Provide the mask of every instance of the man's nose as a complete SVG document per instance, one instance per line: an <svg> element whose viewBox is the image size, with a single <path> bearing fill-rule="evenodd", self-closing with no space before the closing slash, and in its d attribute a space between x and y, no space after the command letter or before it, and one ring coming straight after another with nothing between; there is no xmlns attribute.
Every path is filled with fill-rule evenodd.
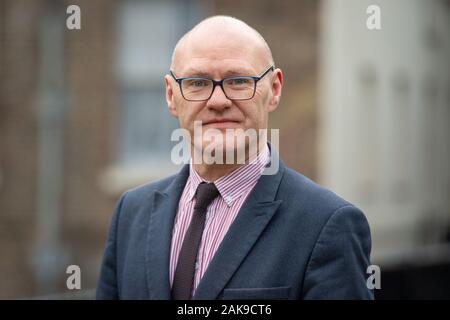
<svg viewBox="0 0 450 320"><path fill-rule="evenodd" d="M230 106L231 106L231 100L227 98L221 86L217 85L214 89L212 94L210 98L207 102L207 107L210 108L218 110L226 108Z"/></svg>

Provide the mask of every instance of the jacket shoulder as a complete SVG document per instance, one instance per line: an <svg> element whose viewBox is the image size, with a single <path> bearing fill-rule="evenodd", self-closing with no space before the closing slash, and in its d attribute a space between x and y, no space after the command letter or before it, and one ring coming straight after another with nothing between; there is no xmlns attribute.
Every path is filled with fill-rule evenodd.
<svg viewBox="0 0 450 320"><path fill-rule="evenodd" d="M286 169L281 182L277 197L282 200L286 201L291 209L299 208L303 214L312 215L316 218L328 219L333 213L342 208L347 207L355 207L354 205L332 191L322 186L303 175L287 167Z"/></svg>
<svg viewBox="0 0 450 320"><path fill-rule="evenodd" d="M126 206L139 204L147 199L157 190L165 190L176 178L178 174L175 174L168 177L163 178L155 181L148 182L130 189L124 192L122 196L124 199L124 203Z"/></svg>

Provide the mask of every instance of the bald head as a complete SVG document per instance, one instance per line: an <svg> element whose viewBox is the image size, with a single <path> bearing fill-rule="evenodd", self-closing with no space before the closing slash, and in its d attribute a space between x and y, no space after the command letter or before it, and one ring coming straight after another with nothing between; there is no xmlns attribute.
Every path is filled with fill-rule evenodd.
<svg viewBox="0 0 450 320"><path fill-rule="evenodd" d="M236 51L239 56L250 59L261 68L265 66L274 64L272 54L268 45L262 36L254 29L242 21L232 17L226 16L214 16L204 20L199 23L179 40L174 49L172 57L171 69L176 72L188 58L200 59L204 56L220 59L226 57L231 57L226 53Z"/></svg>

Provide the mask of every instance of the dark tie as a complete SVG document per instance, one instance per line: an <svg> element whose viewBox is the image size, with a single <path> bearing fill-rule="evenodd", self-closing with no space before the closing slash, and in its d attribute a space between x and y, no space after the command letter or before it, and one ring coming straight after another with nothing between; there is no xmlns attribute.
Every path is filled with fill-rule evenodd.
<svg viewBox="0 0 450 320"><path fill-rule="evenodd" d="M179 254L172 287L172 297L176 300L186 300L190 299L194 280L196 259L202 235L206 217L206 210L208 206L219 194L219 192L214 184L202 182L198 187L196 193L196 203L194 207L194 212L188 229L185 235L181 249Z"/></svg>

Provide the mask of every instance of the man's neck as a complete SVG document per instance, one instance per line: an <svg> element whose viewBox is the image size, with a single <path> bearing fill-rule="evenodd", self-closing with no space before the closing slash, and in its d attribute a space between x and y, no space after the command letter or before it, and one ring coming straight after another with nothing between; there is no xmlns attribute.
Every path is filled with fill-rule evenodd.
<svg viewBox="0 0 450 320"><path fill-rule="evenodd" d="M212 165L204 164L197 164L193 163L193 167L194 169L202 179L206 181L213 182L224 176L225 176L236 170L246 164L210 164Z"/></svg>

